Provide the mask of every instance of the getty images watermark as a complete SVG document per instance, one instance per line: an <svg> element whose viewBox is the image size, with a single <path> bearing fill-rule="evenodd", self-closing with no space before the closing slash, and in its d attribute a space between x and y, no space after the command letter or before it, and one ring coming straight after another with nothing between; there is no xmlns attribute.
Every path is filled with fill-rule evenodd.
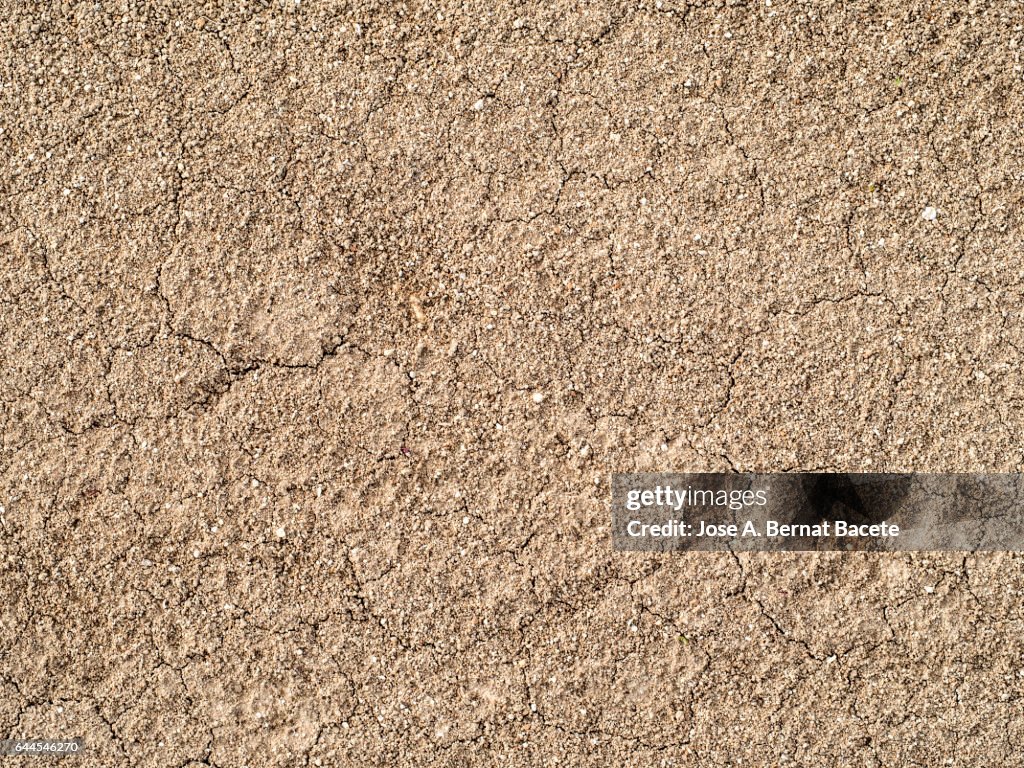
<svg viewBox="0 0 1024 768"><path fill-rule="evenodd" d="M663 550L749 551L800 550L936 550L963 551L1024 550L1024 476L1017 474L774 473L770 474L699 473L615 474L612 482L613 544L617 550Z"/></svg>

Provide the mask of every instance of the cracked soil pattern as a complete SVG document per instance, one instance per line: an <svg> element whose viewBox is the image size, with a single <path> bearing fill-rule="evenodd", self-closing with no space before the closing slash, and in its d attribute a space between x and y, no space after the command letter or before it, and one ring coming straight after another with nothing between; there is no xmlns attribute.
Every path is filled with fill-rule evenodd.
<svg viewBox="0 0 1024 768"><path fill-rule="evenodd" d="M1019 471L1022 467L1024 8L1019 3L559 2L38 2L0 1L0 732L11 737L84 737L90 754L66 760L87 767L390 766L1024 766L1024 568L1018 555L656 555L610 551L609 482L612 471ZM52 758L0 758L4 766L51 765Z"/></svg>

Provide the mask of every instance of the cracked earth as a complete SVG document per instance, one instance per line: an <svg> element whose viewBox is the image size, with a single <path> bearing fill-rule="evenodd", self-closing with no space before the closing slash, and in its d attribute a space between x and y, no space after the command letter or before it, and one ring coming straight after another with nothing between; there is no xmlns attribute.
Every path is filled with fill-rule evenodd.
<svg viewBox="0 0 1024 768"><path fill-rule="evenodd" d="M653 555L610 551L609 482L612 471L1021 471L1021 411L1024 8L1018 3L651 2L615 3L13 2L0 15L0 732L11 737L83 737L89 751L78 766L369 766L1024 765L1024 568L1018 555Z"/></svg>

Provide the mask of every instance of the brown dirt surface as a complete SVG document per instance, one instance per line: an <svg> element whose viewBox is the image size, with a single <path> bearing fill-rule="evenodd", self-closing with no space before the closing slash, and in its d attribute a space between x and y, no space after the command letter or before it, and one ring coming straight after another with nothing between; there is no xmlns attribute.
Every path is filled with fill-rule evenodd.
<svg viewBox="0 0 1024 768"><path fill-rule="evenodd" d="M66 763L85 767L440 766L1024 766L1024 569L1017 555L651 555L610 550L609 483L612 471L1019 471L1024 463L1021 410L1024 7L1020 3L574 2L45 2L2 1L0 19L0 736L84 738L90 753ZM2 765L53 765L54 758L0 758Z"/></svg>

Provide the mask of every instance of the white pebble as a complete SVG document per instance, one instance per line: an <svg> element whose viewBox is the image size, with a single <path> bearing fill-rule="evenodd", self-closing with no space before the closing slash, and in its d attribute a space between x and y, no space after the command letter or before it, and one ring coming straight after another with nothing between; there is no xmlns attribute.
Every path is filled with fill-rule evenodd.
<svg viewBox="0 0 1024 768"><path fill-rule="evenodd" d="M540 392L534 392L532 396L533 403L539 404L543 402L545 398L544 394Z"/></svg>
<svg viewBox="0 0 1024 768"><path fill-rule="evenodd" d="M929 221L935 221L937 217L937 209L932 206L927 206L923 211L921 215L924 220Z"/></svg>
<svg viewBox="0 0 1024 768"><path fill-rule="evenodd" d="M275 533L277 537L282 539L286 537L286 531L284 527L280 527L276 529Z"/></svg>
<svg viewBox="0 0 1024 768"><path fill-rule="evenodd" d="M480 99L473 104L473 109L476 111L482 111L485 104L484 99Z"/></svg>

